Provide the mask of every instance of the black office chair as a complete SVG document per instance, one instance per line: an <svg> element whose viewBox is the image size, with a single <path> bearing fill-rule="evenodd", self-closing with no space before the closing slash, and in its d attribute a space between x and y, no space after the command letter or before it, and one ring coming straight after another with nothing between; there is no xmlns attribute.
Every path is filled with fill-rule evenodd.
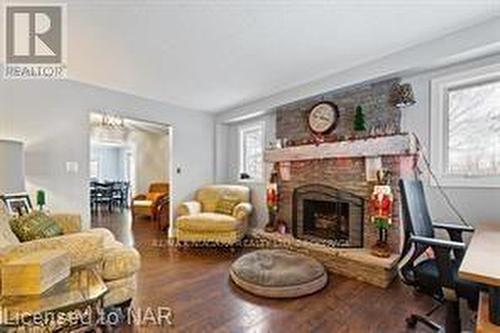
<svg viewBox="0 0 500 333"><path fill-rule="evenodd" d="M459 298L465 298L471 308L477 309L479 293L479 285L458 278L458 270L466 249L462 236L462 232L474 232L472 227L459 224L441 224L432 222L430 216L426 202L422 181L401 179L399 183L401 195L404 226L404 239L402 257L399 266L399 274L404 283L413 287L418 291L429 295L446 306L446 322L444 328L427 318L435 308L425 316L414 314L406 319L408 327L415 327L419 322L437 331L444 332L460 332L461 327L459 312ZM437 229L446 229L451 240L436 239L433 230ZM434 254L434 258L424 258L423 254L430 248Z"/></svg>

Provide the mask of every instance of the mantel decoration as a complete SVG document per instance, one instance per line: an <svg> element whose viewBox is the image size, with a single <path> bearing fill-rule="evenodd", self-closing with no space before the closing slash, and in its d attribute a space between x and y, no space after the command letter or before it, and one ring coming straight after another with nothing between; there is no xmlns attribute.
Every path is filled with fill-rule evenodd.
<svg viewBox="0 0 500 333"><path fill-rule="evenodd" d="M394 85L392 93L392 101L395 106L399 108L405 108L410 106L416 103L416 102L412 86L408 83L400 84L399 83Z"/></svg>
<svg viewBox="0 0 500 333"><path fill-rule="evenodd" d="M371 217L372 223L374 223L379 232L379 238L376 244L372 247L371 252L374 256L381 257L390 257L391 251L387 241L387 231L392 223L392 219L393 197L392 190L389 184L390 182L390 173L385 170L379 170L377 176L379 185L375 185L370 201L371 211Z"/></svg>
<svg viewBox="0 0 500 333"><path fill-rule="evenodd" d="M331 133L336 126L338 121L339 115L338 107L334 103L330 102L320 102L313 106L309 112L308 121L308 126L312 133L314 141L317 144L324 142L324 135Z"/></svg>
<svg viewBox="0 0 500 333"><path fill-rule="evenodd" d="M276 219L278 211L278 163L274 163L273 168L271 172L270 179L266 189L266 201L268 210L269 218L267 225L265 227L265 231L272 232L276 230Z"/></svg>
<svg viewBox="0 0 500 333"><path fill-rule="evenodd" d="M356 107L354 120L353 127L354 131L366 131L365 118L361 104Z"/></svg>

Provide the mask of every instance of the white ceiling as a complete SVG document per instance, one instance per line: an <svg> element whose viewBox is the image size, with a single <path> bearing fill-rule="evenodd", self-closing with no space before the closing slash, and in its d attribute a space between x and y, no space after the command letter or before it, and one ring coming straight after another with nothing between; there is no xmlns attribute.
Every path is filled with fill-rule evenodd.
<svg viewBox="0 0 500 333"><path fill-rule="evenodd" d="M74 0L68 1L68 74L72 79L170 103L191 109L213 112L229 109L292 87L360 64L455 31L488 19L500 13L500 0L438 1L372 0L334 1L110 1Z"/></svg>

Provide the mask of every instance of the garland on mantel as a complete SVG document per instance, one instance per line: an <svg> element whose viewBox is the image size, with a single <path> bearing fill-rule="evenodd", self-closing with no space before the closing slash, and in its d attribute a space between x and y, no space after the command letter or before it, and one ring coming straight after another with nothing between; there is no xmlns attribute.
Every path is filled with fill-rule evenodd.
<svg viewBox="0 0 500 333"><path fill-rule="evenodd" d="M326 137L317 135L313 135L313 137L309 139L305 139L299 142L292 140L286 140L286 144L281 148L286 148L304 146L313 144L318 146L325 143L350 142L380 138L387 137L396 136L400 136L409 135L409 132L403 132L383 133L374 131L370 131L370 135L359 135L336 137L338 136L330 136ZM275 147L275 145L270 144L270 150L281 149Z"/></svg>

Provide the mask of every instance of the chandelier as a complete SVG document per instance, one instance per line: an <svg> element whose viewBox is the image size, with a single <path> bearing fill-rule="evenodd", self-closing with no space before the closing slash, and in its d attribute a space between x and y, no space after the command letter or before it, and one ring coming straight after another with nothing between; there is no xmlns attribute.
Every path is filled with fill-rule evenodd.
<svg viewBox="0 0 500 333"><path fill-rule="evenodd" d="M128 133L125 118L115 113L107 112L101 112L97 113L91 113L91 136L93 141L105 143L121 144L127 140Z"/></svg>
<svg viewBox="0 0 500 333"><path fill-rule="evenodd" d="M118 115L109 113L106 113L102 114L100 126L103 128L107 129L116 130L124 130L125 128L125 122L124 118Z"/></svg>

